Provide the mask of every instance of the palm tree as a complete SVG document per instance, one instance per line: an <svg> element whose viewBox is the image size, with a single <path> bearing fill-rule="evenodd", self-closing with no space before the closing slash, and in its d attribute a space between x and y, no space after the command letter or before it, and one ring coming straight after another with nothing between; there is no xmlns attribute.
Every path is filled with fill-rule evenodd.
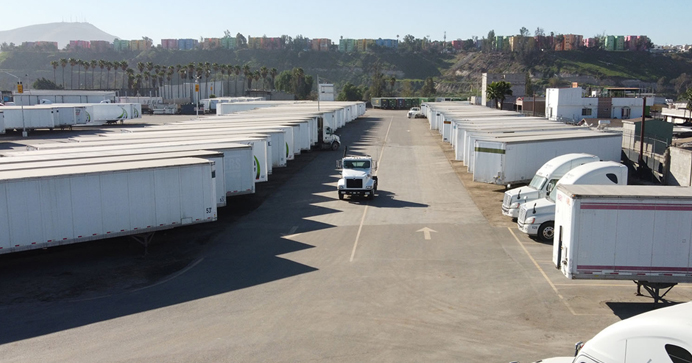
<svg viewBox="0 0 692 363"><path fill-rule="evenodd" d="M256 86L256 82L261 78L261 74L259 70L256 70L252 76L254 78L255 84L255 88Z"/></svg>
<svg viewBox="0 0 692 363"><path fill-rule="evenodd" d="M235 65L234 68L234 72L236 76L235 83L235 93L237 97L238 93L237 95L238 88L237 85L238 81L238 77L241 71L241 67L239 65Z"/></svg>
<svg viewBox="0 0 692 363"><path fill-rule="evenodd" d="M222 76L221 79L223 81L225 77L224 78L227 68L228 70L228 66L224 64L220 65L219 64L219 69ZM225 96L225 93L228 93L226 92L225 91L222 95L223 96ZM227 84L228 86L228 82L227 80ZM227 89L225 90L227 91Z"/></svg>
<svg viewBox="0 0 692 363"><path fill-rule="evenodd" d="M127 92L129 96L129 90L133 89L134 87L134 79L135 81L134 69L123 68L123 74L127 76Z"/></svg>
<svg viewBox="0 0 692 363"><path fill-rule="evenodd" d="M94 59L90 61L90 66L92 70L92 87L90 88L94 89L94 73L95 69L98 65L98 61Z"/></svg>
<svg viewBox="0 0 692 363"><path fill-rule="evenodd" d="M69 58L68 61L71 67L71 89L73 89L73 67L77 64L77 60L73 58Z"/></svg>
<svg viewBox="0 0 692 363"><path fill-rule="evenodd" d="M169 98L173 98L171 97L172 95L172 78L174 73L176 73L175 66L168 66L167 71L167 79L169 87L168 86L169 91ZM165 88L164 91L164 97L166 96L165 92Z"/></svg>
<svg viewBox="0 0 692 363"><path fill-rule="evenodd" d="M59 65L59 62L57 61L51 61L50 64L53 68L54 72L54 82L57 86L56 75L56 70Z"/></svg>
<svg viewBox="0 0 692 363"><path fill-rule="evenodd" d="M393 76L392 75L389 81L391 89L391 93L393 97L394 95L394 87L396 82L396 78ZM319 85L318 86L319 88Z"/></svg>
<svg viewBox="0 0 692 363"><path fill-rule="evenodd" d="M267 76L269 72L268 68L266 66L262 66L259 71L261 76L263 80L262 89L265 90L266 80Z"/></svg>
<svg viewBox="0 0 692 363"><path fill-rule="evenodd" d="M246 64L242 67L242 71L244 75L246 83L247 82L248 82L248 77L251 73L250 68L248 64ZM248 88L250 88L252 86L248 83ZM250 80L249 80L250 83L252 81Z"/></svg>
<svg viewBox="0 0 692 363"><path fill-rule="evenodd" d="M145 67L145 64L142 62L138 62L137 65L137 69L138 69L140 74L142 73Z"/></svg>
<svg viewBox="0 0 692 363"><path fill-rule="evenodd" d="M149 71L144 71L142 75L143 75L143 77L145 84L144 83L145 88L151 88L150 83L150 79L151 75Z"/></svg>
<svg viewBox="0 0 692 363"><path fill-rule="evenodd" d="M117 89L117 71L120 66L120 63L117 61L112 61L114 62L109 62L111 66L114 70L114 82L113 89ZM110 71L110 67L108 70Z"/></svg>
<svg viewBox="0 0 692 363"><path fill-rule="evenodd" d="M157 95L160 95L159 90L159 88L161 88L165 86L165 85L164 81L166 76L166 72L163 70L161 70L158 74L158 82Z"/></svg>
<svg viewBox="0 0 692 363"><path fill-rule="evenodd" d="M125 78L125 73L129 67L128 62L123 60L123 61L120 62L120 66L123 71L123 86L125 85L125 81L124 76Z"/></svg>
<svg viewBox="0 0 692 363"><path fill-rule="evenodd" d="M98 65L101 70L99 82L99 89L103 89L102 86L102 77L103 69L104 69L106 65L106 61L102 60L99 60L98 63Z"/></svg>
<svg viewBox="0 0 692 363"><path fill-rule="evenodd" d="M275 88L275 78L278 74L278 70L275 68L271 68L271 71L270 69L269 74L271 78L271 87L273 91Z"/></svg>
<svg viewBox="0 0 692 363"><path fill-rule="evenodd" d="M181 67L178 72L179 81L178 88L178 97L176 98L182 98L182 80L187 78L187 72L186 68Z"/></svg>
<svg viewBox="0 0 692 363"><path fill-rule="evenodd" d="M85 73L85 81L84 85L85 89L89 88L87 87L88 83L87 78L87 73L91 65L91 62L89 61L83 61L83 66Z"/></svg>
<svg viewBox="0 0 692 363"><path fill-rule="evenodd" d="M65 89L65 85L64 74L65 68L68 63L68 60L64 58L61 58L60 61L59 61L62 68L62 83L63 89Z"/></svg>

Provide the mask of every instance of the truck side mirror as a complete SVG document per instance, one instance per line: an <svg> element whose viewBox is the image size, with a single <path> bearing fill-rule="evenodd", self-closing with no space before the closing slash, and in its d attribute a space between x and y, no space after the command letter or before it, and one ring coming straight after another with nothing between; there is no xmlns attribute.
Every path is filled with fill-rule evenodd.
<svg viewBox="0 0 692 363"><path fill-rule="evenodd" d="M336 168L338 169L342 169L342 160L337 160L336 163Z"/></svg>
<svg viewBox="0 0 692 363"><path fill-rule="evenodd" d="M377 161L373 160L373 170L377 170Z"/></svg>

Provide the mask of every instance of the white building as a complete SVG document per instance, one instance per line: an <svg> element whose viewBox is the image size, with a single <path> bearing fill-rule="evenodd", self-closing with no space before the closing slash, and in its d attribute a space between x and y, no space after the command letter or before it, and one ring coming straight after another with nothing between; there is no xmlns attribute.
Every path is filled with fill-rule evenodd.
<svg viewBox="0 0 692 363"><path fill-rule="evenodd" d="M601 97L584 97L584 90L578 87L576 88L552 88L546 89L546 116L549 120L576 121L586 118L613 119L620 119L641 118L643 110L643 99L630 97L619 98Z"/></svg>
<svg viewBox="0 0 692 363"><path fill-rule="evenodd" d="M526 84L526 74L522 73L482 73L481 93L481 104L487 107L495 107L487 97L487 86L494 82L503 81L509 82L511 85L512 95L507 97L504 102L506 105L514 103L514 100L518 97L526 96L525 92Z"/></svg>
<svg viewBox="0 0 692 363"><path fill-rule="evenodd" d="M319 84L319 100L322 101L333 101L336 99L335 94L334 85L332 84Z"/></svg>

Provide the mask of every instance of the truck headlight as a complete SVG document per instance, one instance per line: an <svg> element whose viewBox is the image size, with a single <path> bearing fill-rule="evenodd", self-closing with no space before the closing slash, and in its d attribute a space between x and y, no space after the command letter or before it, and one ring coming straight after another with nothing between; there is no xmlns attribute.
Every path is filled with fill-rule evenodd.
<svg viewBox="0 0 692 363"><path fill-rule="evenodd" d="M510 204L509 208L514 209L515 209L520 207L520 203L519 202L515 202Z"/></svg>
<svg viewBox="0 0 692 363"><path fill-rule="evenodd" d="M524 221L525 224L532 224L534 223L536 218L534 217L528 217L530 218L526 218Z"/></svg>
<svg viewBox="0 0 692 363"><path fill-rule="evenodd" d="M344 189L344 186L342 185L338 185L338 189Z"/></svg>
<svg viewBox="0 0 692 363"><path fill-rule="evenodd" d="M366 189L373 189L373 186L372 185L368 185L367 184Z"/></svg>

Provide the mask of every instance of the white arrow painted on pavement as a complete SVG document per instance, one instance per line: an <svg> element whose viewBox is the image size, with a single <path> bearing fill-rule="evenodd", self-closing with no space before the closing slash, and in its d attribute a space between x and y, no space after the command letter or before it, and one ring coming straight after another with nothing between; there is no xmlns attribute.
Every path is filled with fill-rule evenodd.
<svg viewBox="0 0 692 363"><path fill-rule="evenodd" d="M433 232L437 233L438 232L427 227L426 227L416 231L419 232L423 232L425 240L431 240L431 232Z"/></svg>

